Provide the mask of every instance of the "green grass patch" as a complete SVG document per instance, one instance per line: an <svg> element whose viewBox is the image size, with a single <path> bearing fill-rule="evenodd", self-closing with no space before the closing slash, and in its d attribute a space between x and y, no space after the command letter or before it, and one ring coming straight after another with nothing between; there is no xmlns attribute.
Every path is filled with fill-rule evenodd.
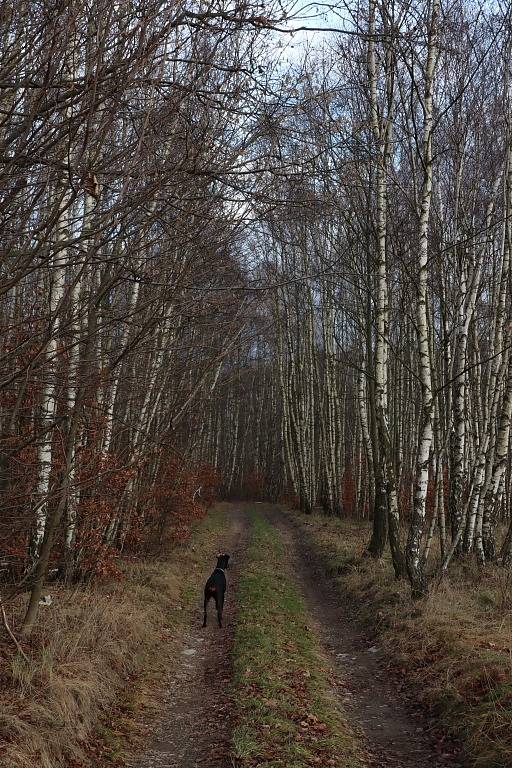
<svg viewBox="0 0 512 768"><path fill-rule="evenodd" d="M313 766L344 768L359 768L364 765L359 748L358 740L348 725L330 690L326 663L320 653L314 633L308 625L304 604L286 571L283 547L278 532L256 513L251 513L251 540L237 592L237 622L234 647L235 695L237 721L233 738L235 764L238 768L267 767L303 768Z"/></svg>

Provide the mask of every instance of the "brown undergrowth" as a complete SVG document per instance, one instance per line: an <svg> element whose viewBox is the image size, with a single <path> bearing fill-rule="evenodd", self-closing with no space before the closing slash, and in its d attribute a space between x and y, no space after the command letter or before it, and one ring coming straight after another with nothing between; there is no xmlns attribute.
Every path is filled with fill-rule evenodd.
<svg viewBox="0 0 512 768"><path fill-rule="evenodd" d="M136 743L144 728L131 721L130 713L143 711L154 706L156 685L164 669L169 666L184 623L183 618L196 600L205 556L213 556L217 535L224 525L225 511L220 504L195 529L188 543L175 548L167 558L127 565L120 581L70 589L50 585L46 591L52 595L52 605L41 607L39 625L26 649L29 659L28 665L6 639L1 637L0 684L0 764L6 768L70 768L74 766L105 766L118 763L128 739ZM24 607L21 601L9 610L14 626Z"/></svg>
<svg viewBox="0 0 512 768"><path fill-rule="evenodd" d="M409 585L394 579L389 556L377 562L365 554L369 533L369 526L315 515L307 518L293 512L293 519L307 535L330 574L336 577L342 597L349 600L349 609L377 636L387 652L390 663L440 719L443 727L461 740L473 765L488 768L504 768L512 765L512 578L510 571L490 566L483 574L470 562L455 563L450 576L434 585L428 598L420 602L411 600Z"/></svg>

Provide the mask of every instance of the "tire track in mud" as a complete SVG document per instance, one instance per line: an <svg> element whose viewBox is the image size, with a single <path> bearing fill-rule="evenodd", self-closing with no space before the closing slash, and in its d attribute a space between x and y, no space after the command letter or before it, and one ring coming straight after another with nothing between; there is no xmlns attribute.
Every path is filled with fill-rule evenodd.
<svg viewBox="0 0 512 768"><path fill-rule="evenodd" d="M197 601L197 610L193 612L177 653L176 665L169 674L162 702L161 715L152 726L148 735L148 747L128 764L134 768L232 768L230 757L233 720L231 700L232 666L231 654L234 632L237 581L247 541L247 515L233 505L227 513L229 528L219 539L218 549L228 552L232 557L227 575L228 580L223 627L219 630L212 602L210 604L207 629L202 628L202 584ZM213 569L212 562L206 562L204 568L204 583Z"/></svg>
<svg viewBox="0 0 512 768"><path fill-rule="evenodd" d="M341 604L340 594L334 582L327 576L313 548L299 530L277 507L266 505L263 510L267 518L281 533L287 554L289 569L305 601L313 628L318 637L331 669L333 691L341 703L351 723L362 735L371 768L464 768L464 763L450 743L446 749L439 737L434 736L433 723L422 709L403 696L385 666L383 653L378 646L370 644Z"/></svg>

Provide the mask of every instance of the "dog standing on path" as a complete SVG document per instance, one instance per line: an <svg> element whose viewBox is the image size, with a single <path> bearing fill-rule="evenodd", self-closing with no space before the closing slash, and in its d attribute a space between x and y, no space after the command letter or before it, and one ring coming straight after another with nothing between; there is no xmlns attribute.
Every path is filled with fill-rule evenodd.
<svg viewBox="0 0 512 768"><path fill-rule="evenodd" d="M215 569L207 581L204 590L204 612L203 627L207 626L207 606L211 597L215 600L219 628L222 627L222 617L225 595L227 587L227 583L225 574L230 556L226 554L217 555L217 564Z"/></svg>

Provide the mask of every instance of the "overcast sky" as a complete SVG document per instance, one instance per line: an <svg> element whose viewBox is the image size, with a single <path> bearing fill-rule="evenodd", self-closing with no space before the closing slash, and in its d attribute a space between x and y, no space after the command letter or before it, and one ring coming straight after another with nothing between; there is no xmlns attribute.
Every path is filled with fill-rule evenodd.
<svg viewBox="0 0 512 768"><path fill-rule="evenodd" d="M276 33L276 42L282 62L290 64L297 63L303 56L306 50L318 51L335 40L337 36L336 31L349 27L351 23L346 10L338 6L319 3L293 2L287 5L290 20L282 26L292 30L299 29L292 35Z"/></svg>

